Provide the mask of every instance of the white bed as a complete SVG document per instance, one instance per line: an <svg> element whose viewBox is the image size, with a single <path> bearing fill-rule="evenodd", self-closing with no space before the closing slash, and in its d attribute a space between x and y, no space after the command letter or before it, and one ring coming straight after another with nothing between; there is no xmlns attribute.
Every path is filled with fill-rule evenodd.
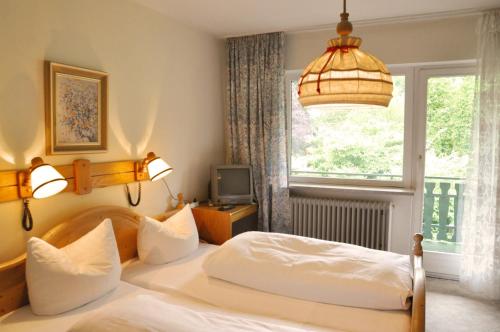
<svg viewBox="0 0 500 332"><path fill-rule="evenodd" d="M0 328L1 332L38 331L66 331L80 321L86 321L93 320L107 309L120 307L125 303L130 306L135 304L136 299L152 298L158 299L169 307L175 307L176 312L181 313L188 323L201 327L192 330L199 331L211 331L215 329L203 325L210 323L223 326L229 326L232 330L261 331L315 331L322 332L331 330L316 326L266 317L220 308L178 293L162 293L144 288L122 281L117 288L97 300L70 311L61 314L48 316L39 316L34 314L28 304L11 311L11 308L25 301L26 292L24 276L24 255L13 260L0 264L0 312L9 312L0 317ZM122 208L103 207L91 210L57 226L43 237L47 241L58 247L64 246L79 238L100 223L105 216L112 218L121 258L123 271L127 271L130 264L130 258L136 257L136 242L137 216L129 210ZM176 323L172 331L192 331L184 325ZM162 313L156 312L157 319ZM138 311L144 310L139 307Z"/></svg>
<svg viewBox="0 0 500 332"><path fill-rule="evenodd" d="M43 332L66 331L77 322L82 319L90 318L102 308L107 305L122 300L140 295L148 295L158 298L167 303L177 305L203 313L215 313L227 316L236 319L258 321L271 326L276 326L293 328L308 331L328 331L319 327L283 321L275 319L246 314L233 311L220 309L202 302L180 295L164 294L139 287L122 281L118 288L101 298L81 307L62 314L51 316L38 316L33 314L29 306L25 306L14 311L4 316L0 317L0 331L5 332L36 331Z"/></svg>
<svg viewBox="0 0 500 332"><path fill-rule="evenodd" d="M258 291L206 276L201 267L204 257L218 247L202 243L192 255L178 261L164 265L145 265L136 260L137 254L137 226L141 217L128 209L117 207L97 207L84 212L60 224L47 233L43 239L57 248L61 248L78 239L96 227L105 218L111 218L121 261L123 265L122 280L118 288L98 300L63 314L52 316L35 316L28 306L25 275L25 254L0 264L0 313L8 313L0 317L0 331L64 331L87 315L91 315L126 298L142 294L152 294L166 302L202 312L224 314L230 321L242 319L252 320L264 326L271 324L310 331L368 331L372 332L409 331L416 332L424 332L425 273L421 267L421 235L417 242L414 291L413 305L411 311L382 311L349 307L305 301Z"/></svg>
<svg viewBox="0 0 500 332"><path fill-rule="evenodd" d="M182 294L214 305L219 307L258 315L264 317L268 317L301 323L318 325L337 330L359 332L368 331L373 332L410 331L411 320L409 311L385 311L356 308L311 302L262 292L206 276L201 266L204 259L207 255L217 248L217 246L201 243L198 249L191 255L173 263L161 265L146 265L137 260L131 261L124 269L122 276L123 280L138 286L158 291L167 294Z"/></svg>
<svg viewBox="0 0 500 332"><path fill-rule="evenodd" d="M40 316L34 315L28 305L0 317L0 329L2 332L19 331L41 331L39 332L65 331L83 317L96 311L103 306L114 301L142 293L152 293L152 292L125 282L121 282L118 288L99 299L95 301L76 309L59 315L51 316Z"/></svg>

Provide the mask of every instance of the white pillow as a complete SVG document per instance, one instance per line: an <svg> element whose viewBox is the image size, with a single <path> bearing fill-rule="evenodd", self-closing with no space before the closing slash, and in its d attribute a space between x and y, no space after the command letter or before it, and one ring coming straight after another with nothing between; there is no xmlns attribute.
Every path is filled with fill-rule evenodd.
<svg viewBox="0 0 500 332"><path fill-rule="evenodd" d="M121 275L121 269L120 258L116 243L111 220L106 218L100 225L76 241L61 249L56 248L48 243L36 237L30 238L27 243L26 277L31 308L34 313L40 315L50 315L62 313L83 305L100 297L118 286Z"/></svg>
<svg viewBox="0 0 500 332"><path fill-rule="evenodd" d="M179 259L188 255L197 249L199 243L198 234L195 221L189 205L187 204L183 209L162 223L149 217L143 217L139 225L137 244L139 257L142 262L149 264L164 264Z"/></svg>

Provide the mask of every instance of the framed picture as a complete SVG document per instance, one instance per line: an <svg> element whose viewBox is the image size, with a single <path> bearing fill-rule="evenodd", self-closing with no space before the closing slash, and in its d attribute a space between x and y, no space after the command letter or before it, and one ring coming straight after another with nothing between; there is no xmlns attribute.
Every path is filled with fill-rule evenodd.
<svg viewBox="0 0 500 332"><path fill-rule="evenodd" d="M46 62L45 74L46 86L46 154L65 154L107 152L108 77L107 73L50 62Z"/></svg>

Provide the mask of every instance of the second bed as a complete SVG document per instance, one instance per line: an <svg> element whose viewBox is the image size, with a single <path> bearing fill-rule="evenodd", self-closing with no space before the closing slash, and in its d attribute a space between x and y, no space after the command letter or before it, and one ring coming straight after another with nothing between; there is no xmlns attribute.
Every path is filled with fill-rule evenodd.
<svg viewBox="0 0 500 332"><path fill-rule="evenodd" d="M141 287L168 294L180 294L218 307L299 323L315 325L337 330L359 332L367 331L382 332L410 331L411 317L409 310L375 310L312 302L268 293L206 276L202 266L204 259L219 247L201 242L198 249L189 256L174 262L162 265L149 265L141 263L138 259L129 262L123 270L122 280Z"/></svg>

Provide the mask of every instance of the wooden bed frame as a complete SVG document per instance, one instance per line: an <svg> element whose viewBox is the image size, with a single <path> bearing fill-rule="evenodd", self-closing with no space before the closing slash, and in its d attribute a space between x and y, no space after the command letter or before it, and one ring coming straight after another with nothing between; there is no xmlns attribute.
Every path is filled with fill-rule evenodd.
<svg viewBox="0 0 500 332"><path fill-rule="evenodd" d="M104 206L90 209L58 224L41 238L58 248L68 245L87 233L94 228L106 218L111 218L113 224L116 240L122 263L133 258L137 257L137 229L141 216L126 207ZM0 264L0 316L28 304L28 300L25 276L25 254ZM423 252L421 244L423 236L417 233L414 237L413 262L414 278L412 306L411 311L411 332L425 332L425 272L422 265L422 256ZM164 221L179 210L171 210L154 218Z"/></svg>

